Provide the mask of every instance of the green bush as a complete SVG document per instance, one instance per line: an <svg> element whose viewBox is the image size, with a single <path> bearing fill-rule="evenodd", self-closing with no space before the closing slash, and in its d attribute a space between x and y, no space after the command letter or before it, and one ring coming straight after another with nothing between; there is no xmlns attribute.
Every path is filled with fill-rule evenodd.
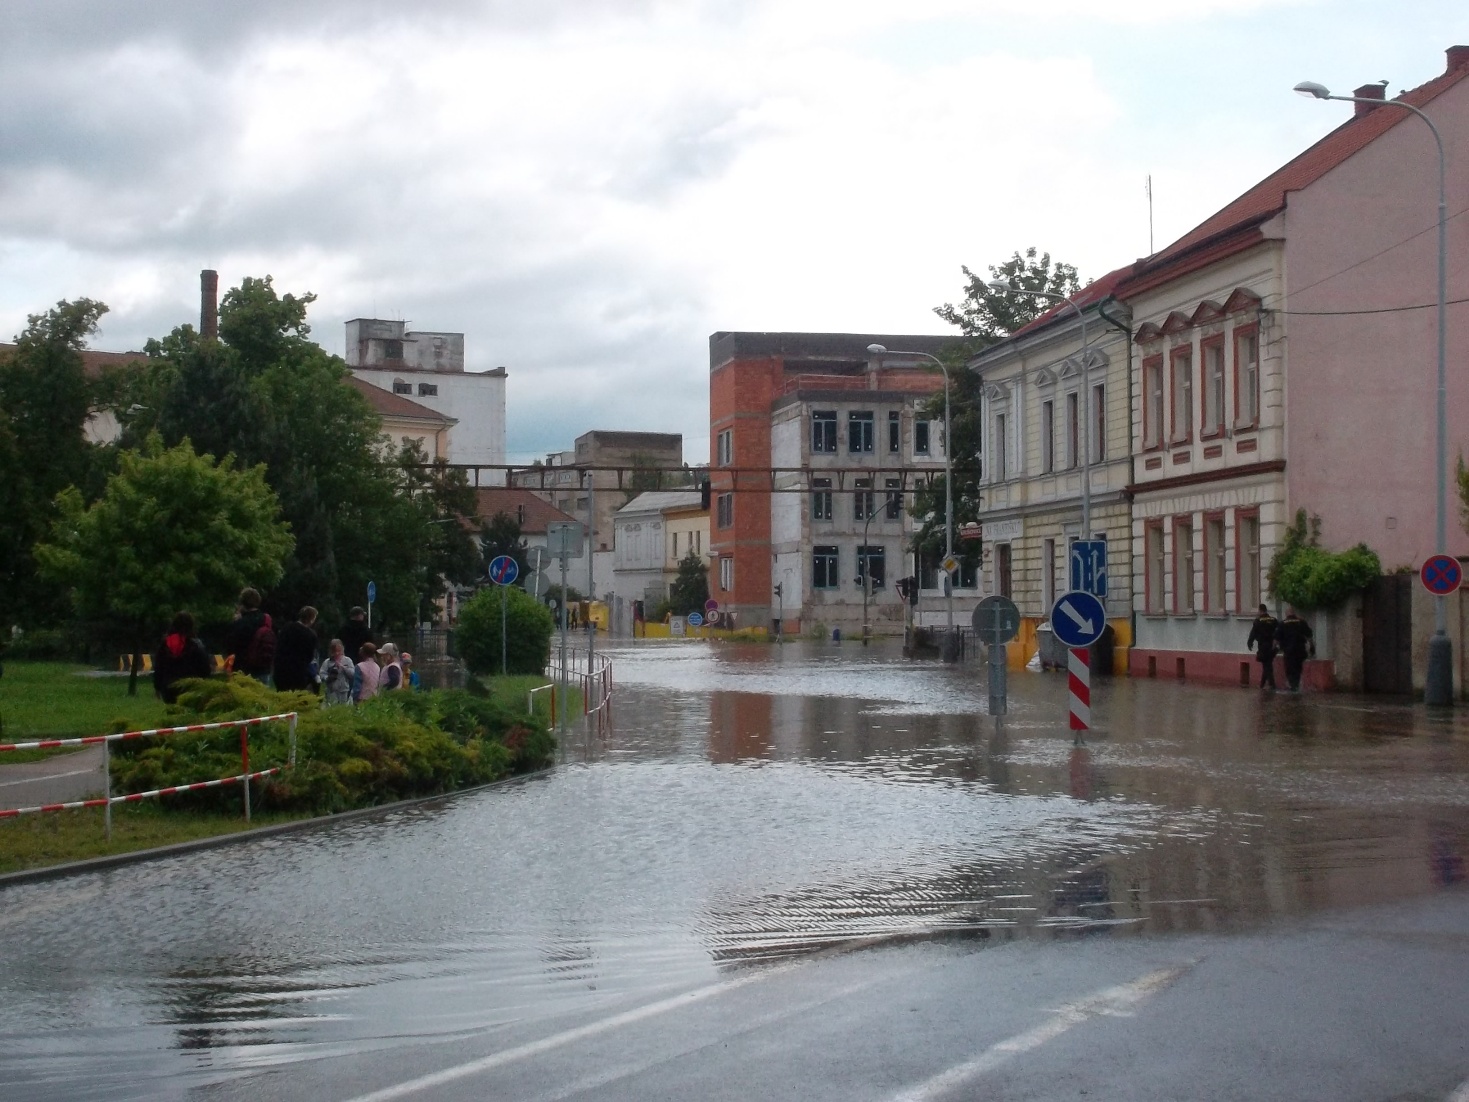
<svg viewBox="0 0 1469 1102"><path fill-rule="evenodd" d="M1382 574L1379 557L1363 543L1339 553L1329 552L1319 546L1320 520L1300 509L1269 567L1268 583L1271 594L1299 609L1333 608Z"/></svg>
<svg viewBox="0 0 1469 1102"><path fill-rule="evenodd" d="M459 656L474 674L537 674L543 671L549 659L551 638L555 625L550 611L522 590L512 587L493 586L482 589L462 607L455 633L455 645ZM506 601L505 616L507 670L501 670L501 601Z"/></svg>
<svg viewBox="0 0 1469 1102"><path fill-rule="evenodd" d="M261 809L327 813L451 791L550 764L555 740L540 724L491 698L476 697L464 691L384 693L360 705L323 708L312 693L277 693L247 677L188 682L170 713L170 723L210 722L297 711L297 764L253 789ZM114 790L117 795L238 774L241 762L238 729L228 729L125 743L113 762ZM289 759L289 725L275 723L252 728L250 738L251 769L284 765ZM169 797L171 806L225 811L239 808L240 791L232 786Z"/></svg>

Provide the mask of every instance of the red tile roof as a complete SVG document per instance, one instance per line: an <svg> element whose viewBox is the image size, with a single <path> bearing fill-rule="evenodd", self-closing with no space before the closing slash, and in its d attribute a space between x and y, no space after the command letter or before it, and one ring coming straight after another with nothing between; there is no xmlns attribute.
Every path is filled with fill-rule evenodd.
<svg viewBox="0 0 1469 1102"><path fill-rule="evenodd" d="M524 519L520 523L521 533L544 535L549 523L575 521L575 518L557 509L528 489L499 487L485 487L477 490L477 520L487 522L500 512L515 519L522 515L519 510L523 508Z"/></svg>
<svg viewBox="0 0 1469 1102"><path fill-rule="evenodd" d="M106 369L119 367L134 363L145 363L148 357L142 352L112 352L89 349L81 349L84 373L90 378L98 378ZM0 342L0 357L14 352L17 346L13 343Z"/></svg>
<svg viewBox="0 0 1469 1102"><path fill-rule="evenodd" d="M1133 273L1134 264L1110 272L1088 284L1073 296L1074 303L1083 310L1113 293L1121 282ZM1027 335L1045 327L1053 321L1075 316L1070 307L1063 303L1056 305L1013 333L1012 337Z"/></svg>
<svg viewBox="0 0 1469 1102"><path fill-rule="evenodd" d="M439 423L447 426L458 423L455 419L433 409L353 376L349 374L344 380L365 397L374 410L382 417L408 418Z"/></svg>

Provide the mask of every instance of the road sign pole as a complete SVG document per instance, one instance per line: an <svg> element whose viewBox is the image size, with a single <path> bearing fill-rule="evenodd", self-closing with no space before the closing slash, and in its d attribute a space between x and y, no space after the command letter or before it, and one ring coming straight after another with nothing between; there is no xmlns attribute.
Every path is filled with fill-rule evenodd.
<svg viewBox="0 0 1469 1102"><path fill-rule="evenodd" d="M501 585L499 594L501 606L502 634L502 676L508 676L508 668L507 621L508 587Z"/></svg>
<svg viewBox="0 0 1469 1102"><path fill-rule="evenodd" d="M561 699L560 716L560 729L564 729L568 703L567 638L568 623L567 602L567 554L559 555L560 565L561 586L559 595L560 627L560 684L559 691Z"/></svg>
<svg viewBox="0 0 1469 1102"><path fill-rule="evenodd" d="M1089 651L1084 648L1070 648L1068 657L1069 701L1070 705L1069 726L1072 731L1078 732L1077 737L1080 740L1080 732L1090 729L1091 714L1090 709L1090 684Z"/></svg>

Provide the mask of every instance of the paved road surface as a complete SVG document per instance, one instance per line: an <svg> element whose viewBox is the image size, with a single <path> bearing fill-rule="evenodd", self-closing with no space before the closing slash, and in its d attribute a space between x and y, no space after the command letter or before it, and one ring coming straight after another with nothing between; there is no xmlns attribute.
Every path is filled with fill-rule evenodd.
<svg viewBox="0 0 1469 1102"><path fill-rule="evenodd" d="M0 809L71 801L101 794L104 784L103 766L104 748L99 745L84 747L78 751L38 761L12 765L0 764Z"/></svg>

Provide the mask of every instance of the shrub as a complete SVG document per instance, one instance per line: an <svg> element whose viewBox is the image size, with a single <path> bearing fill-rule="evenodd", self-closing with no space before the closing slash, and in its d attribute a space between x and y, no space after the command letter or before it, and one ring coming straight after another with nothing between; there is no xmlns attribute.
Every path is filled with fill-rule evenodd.
<svg viewBox="0 0 1469 1102"><path fill-rule="evenodd" d="M1319 547L1320 520L1300 509L1270 565L1267 578L1270 593L1299 609L1329 608L1338 605L1354 592L1363 588L1382 573L1379 557L1362 543L1338 554Z"/></svg>
<svg viewBox="0 0 1469 1102"><path fill-rule="evenodd" d="M472 672L479 674L492 673L537 674L543 671L549 659L551 637L555 626L550 611L522 590L513 587L493 586L482 589L461 608L455 635L455 643L458 654ZM508 670L501 670L501 601L505 601L506 659Z"/></svg>

